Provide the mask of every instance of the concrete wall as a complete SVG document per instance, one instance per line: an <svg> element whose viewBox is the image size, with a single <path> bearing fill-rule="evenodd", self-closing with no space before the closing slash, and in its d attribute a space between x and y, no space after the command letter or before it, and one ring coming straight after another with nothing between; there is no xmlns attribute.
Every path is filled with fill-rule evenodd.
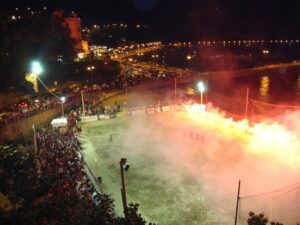
<svg viewBox="0 0 300 225"><path fill-rule="evenodd" d="M48 123L50 124L50 120L56 117L61 116L61 107L60 105L56 107L58 108L51 109L47 111L43 112L24 120L22 120L18 122L10 124L4 127L0 128L0 144L2 144L6 142L21 139L24 137L29 137L33 135L32 125L34 124L36 129L44 126ZM121 91L112 91L105 94L105 100L101 98L96 103L100 101L100 100L105 101L106 101L124 92ZM81 98L77 100L69 103L65 103L64 106L65 111L69 109L77 103L81 103ZM89 100L89 98L93 99L93 95L90 96L87 94L84 95L85 100Z"/></svg>
<svg viewBox="0 0 300 225"><path fill-rule="evenodd" d="M22 93L20 92L15 92L11 93L11 92L9 93L0 93L0 108L4 108L9 105L19 102L22 99L29 99L30 97L30 95L22 95Z"/></svg>
<svg viewBox="0 0 300 225"><path fill-rule="evenodd" d="M39 128L50 122L50 119L61 115L61 107L60 105L55 108L46 111L38 114L27 119L14 123L8 125L4 127L0 128L0 144L2 144L9 141L12 141L20 139L24 137L27 137L33 134L32 126L34 123L35 127L35 128ZM77 100L66 104L64 104L64 109L66 110L76 104L80 100Z"/></svg>

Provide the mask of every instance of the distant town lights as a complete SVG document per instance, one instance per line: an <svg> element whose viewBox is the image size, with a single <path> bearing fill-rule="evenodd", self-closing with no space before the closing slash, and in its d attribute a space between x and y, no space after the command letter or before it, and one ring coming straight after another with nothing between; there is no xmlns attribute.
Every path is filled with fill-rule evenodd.
<svg viewBox="0 0 300 225"><path fill-rule="evenodd" d="M269 50L263 50L263 52L262 50L263 54L266 54L264 55L269 54Z"/></svg>
<svg viewBox="0 0 300 225"><path fill-rule="evenodd" d="M93 66L88 66L87 69L89 71L91 71L95 69L95 67Z"/></svg>

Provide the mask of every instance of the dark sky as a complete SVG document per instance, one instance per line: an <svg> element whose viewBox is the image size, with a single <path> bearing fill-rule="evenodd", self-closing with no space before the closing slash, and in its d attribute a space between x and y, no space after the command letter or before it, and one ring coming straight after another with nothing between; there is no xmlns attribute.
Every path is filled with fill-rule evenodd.
<svg viewBox="0 0 300 225"><path fill-rule="evenodd" d="M62 8L67 11L73 10L78 13L84 23L89 24L96 23L100 24L114 22L118 22L137 23L142 22L152 24L159 32L163 32L180 36L203 38L213 38L217 39L230 38L297 38L300 34L300 1L268 0L208 0L204 1L200 0L53 0L49 1L37 0L11 0L7 1L1 0L1 9L11 9L17 6L23 8L28 6L37 7L45 5L53 9L58 8Z"/></svg>

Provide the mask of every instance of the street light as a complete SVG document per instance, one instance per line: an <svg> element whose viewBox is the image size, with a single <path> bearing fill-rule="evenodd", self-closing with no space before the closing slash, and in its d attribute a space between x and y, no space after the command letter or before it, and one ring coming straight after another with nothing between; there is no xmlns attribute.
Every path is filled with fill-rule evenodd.
<svg viewBox="0 0 300 225"><path fill-rule="evenodd" d="M197 87L200 92L201 100L200 104L201 104L202 107L203 103L203 93L205 90L205 86L203 82L201 80L199 83L198 81Z"/></svg>
<svg viewBox="0 0 300 225"><path fill-rule="evenodd" d="M95 68L95 66L89 66L88 65L87 70L91 72L91 83L93 79L93 72Z"/></svg>
<svg viewBox="0 0 300 225"><path fill-rule="evenodd" d="M191 55L187 55L186 57L188 64L188 69L190 69L192 60L192 56Z"/></svg>
<svg viewBox="0 0 300 225"><path fill-rule="evenodd" d="M41 62L35 61L33 61L31 65L31 71L34 75L38 76L39 75L43 72L43 69L40 63Z"/></svg>
<svg viewBox="0 0 300 225"><path fill-rule="evenodd" d="M62 110L62 119L64 116L64 109L63 104L65 103L66 99L66 97L65 96L61 96L60 99Z"/></svg>
<svg viewBox="0 0 300 225"><path fill-rule="evenodd" d="M188 55L186 56L187 60L191 60L192 58L192 56L190 55Z"/></svg>

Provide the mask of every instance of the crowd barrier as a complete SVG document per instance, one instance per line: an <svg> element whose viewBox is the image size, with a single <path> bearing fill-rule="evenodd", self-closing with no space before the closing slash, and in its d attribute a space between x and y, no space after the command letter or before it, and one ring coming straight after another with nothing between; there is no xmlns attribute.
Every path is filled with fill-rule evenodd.
<svg viewBox="0 0 300 225"><path fill-rule="evenodd" d="M92 115L94 116L84 116L80 117L81 121L84 122L89 122L98 120L98 116L96 115Z"/></svg>
<svg viewBox="0 0 300 225"><path fill-rule="evenodd" d="M149 114L153 114L161 112L179 111L183 111L185 110L183 106L165 105L167 106L157 107L148 107L144 106L140 107L133 107L129 108L126 110L126 114L130 116L141 115ZM101 114L100 115L82 116L80 116L80 121L85 123L86 122L90 122L100 120L105 120L117 117L115 115Z"/></svg>
<svg viewBox="0 0 300 225"><path fill-rule="evenodd" d="M84 116L80 116L80 121L83 122L90 122L100 120L105 120L116 117L112 115L102 114L101 114L99 115Z"/></svg>
<svg viewBox="0 0 300 225"><path fill-rule="evenodd" d="M133 115L144 114L146 113L146 107L142 106L144 107L136 107L130 108L127 110L129 115Z"/></svg>
<svg viewBox="0 0 300 225"><path fill-rule="evenodd" d="M98 120L106 119L105 120L112 118L112 116L104 114L100 114L98 117Z"/></svg>

